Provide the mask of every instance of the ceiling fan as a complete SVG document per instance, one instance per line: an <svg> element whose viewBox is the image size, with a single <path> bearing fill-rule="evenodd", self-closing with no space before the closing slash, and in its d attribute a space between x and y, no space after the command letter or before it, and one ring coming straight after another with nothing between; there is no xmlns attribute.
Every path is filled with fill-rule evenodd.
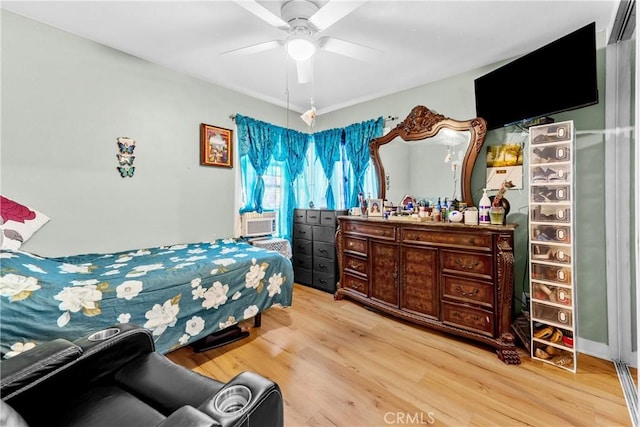
<svg viewBox="0 0 640 427"><path fill-rule="evenodd" d="M317 35L362 5L367 0L331 0L321 7L313 0L287 0L282 3L279 17L255 0L233 0L239 5L266 22L284 31L288 34L286 38L278 40L273 40L224 52L223 54L243 55L252 54L276 48L284 47L291 58L296 61L298 79L298 83L306 83L312 80L312 63L311 59L318 49L329 51L337 54L362 60L370 60L376 57L381 51L369 47L328 36Z"/></svg>

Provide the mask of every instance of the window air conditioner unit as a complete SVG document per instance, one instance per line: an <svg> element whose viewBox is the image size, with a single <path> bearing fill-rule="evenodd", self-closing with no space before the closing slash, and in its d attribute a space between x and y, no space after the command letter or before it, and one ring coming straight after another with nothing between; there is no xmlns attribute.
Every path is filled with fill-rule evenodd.
<svg viewBox="0 0 640 427"><path fill-rule="evenodd" d="M276 232L277 218L277 212L265 212L261 213L253 212L250 212L241 214L241 237L254 237L271 235Z"/></svg>

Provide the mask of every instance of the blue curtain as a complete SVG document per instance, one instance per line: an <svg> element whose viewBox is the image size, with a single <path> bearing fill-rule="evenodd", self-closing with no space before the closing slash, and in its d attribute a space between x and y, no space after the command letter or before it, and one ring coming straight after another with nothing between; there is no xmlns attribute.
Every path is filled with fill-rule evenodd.
<svg viewBox="0 0 640 427"><path fill-rule="evenodd" d="M352 173L352 177L351 194L346 197L347 207L356 206L358 193L364 193L364 175L369 165L370 161L369 141L374 138L382 135L383 129L383 117L376 119L350 125L344 129L345 135L345 149L347 157L351 165Z"/></svg>
<svg viewBox="0 0 640 427"><path fill-rule="evenodd" d="M313 134L315 148L316 154L320 161L324 172L329 181L325 196L328 210L335 209L335 200L331 183L331 179L336 162L340 161L340 146L342 141L343 129L331 129L319 132Z"/></svg>
<svg viewBox="0 0 640 427"><path fill-rule="evenodd" d="M279 228L281 237L292 239L293 210L297 207L294 186L294 182L303 170L311 135L284 128L237 114L236 121L238 136L238 146L246 205L241 209L241 213L252 211L263 212L264 181L262 176L270 165L277 167L282 163L284 168L283 180L285 184L282 189L281 204L277 208L279 215Z"/></svg>
<svg viewBox="0 0 640 427"><path fill-rule="evenodd" d="M296 198L296 193L294 187L294 182L304 169L305 161L310 139L310 135L293 130L287 129L282 129L281 147L279 159L285 161L288 180L286 181L287 185L287 189L283 191L283 205L280 210L286 215L286 225L282 233L283 237L291 240L294 209L297 207Z"/></svg>
<svg viewBox="0 0 640 427"><path fill-rule="evenodd" d="M238 134L239 157L247 155L251 164L255 170L257 177L252 193L251 199L247 199L247 205L241 210L246 211L255 211L261 213L263 210L262 201L264 193L264 184L263 175L270 163L280 132L276 126L237 114L236 117L236 123Z"/></svg>
<svg viewBox="0 0 640 427"><path fill-rule="evenodd" d="M245 204L241 209L241 213L250 211L263 212L265 185L263 176L269 167L269 176L276 174L280 171L283 181L280 200L275 202L280 206L274 207L279 213L280 236L292 239L293 210L298 206L296 187L304 186L308 178L304 167L309 163L314 163L309 145L314 141L315 157L320 164L328 182L325 194L326 209L337 209L336 202L331 182L336 162L347 163L347 156L352 181L357 184L351 194L345 194L344 204L340 199L340 205L352 206L363 187L364 175L369 163L369 140L382 134L383 118L352 125L343 129L332 129L316 133L312 135L284 128L237 114L236 118L237 136ZM353 199L351 205L346 203Z"/></svg>

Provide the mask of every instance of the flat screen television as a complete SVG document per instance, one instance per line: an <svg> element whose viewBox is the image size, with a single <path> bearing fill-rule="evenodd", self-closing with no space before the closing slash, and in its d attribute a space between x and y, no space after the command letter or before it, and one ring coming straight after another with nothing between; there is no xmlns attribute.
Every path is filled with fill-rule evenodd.
<svg viewBox="0 0 640 427"><path fill-rule="evenodd" d="M488 130L532 119L598 103L595 27L594 22L513 61L475 80L476 116L484 118L487 122Z"/></svg>

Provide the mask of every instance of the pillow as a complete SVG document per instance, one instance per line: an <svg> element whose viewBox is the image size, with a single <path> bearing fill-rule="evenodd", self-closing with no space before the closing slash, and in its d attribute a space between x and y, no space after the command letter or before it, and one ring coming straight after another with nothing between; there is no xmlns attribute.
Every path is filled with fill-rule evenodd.
<svg viewBox="0 0 640 427"><path fill-rule="evenodd" d="M26 206L0 195L0 228L2 236L0 238L2 249L11 249L16 250L36 232L48 222L50 218L43 214Z"/></svg>

